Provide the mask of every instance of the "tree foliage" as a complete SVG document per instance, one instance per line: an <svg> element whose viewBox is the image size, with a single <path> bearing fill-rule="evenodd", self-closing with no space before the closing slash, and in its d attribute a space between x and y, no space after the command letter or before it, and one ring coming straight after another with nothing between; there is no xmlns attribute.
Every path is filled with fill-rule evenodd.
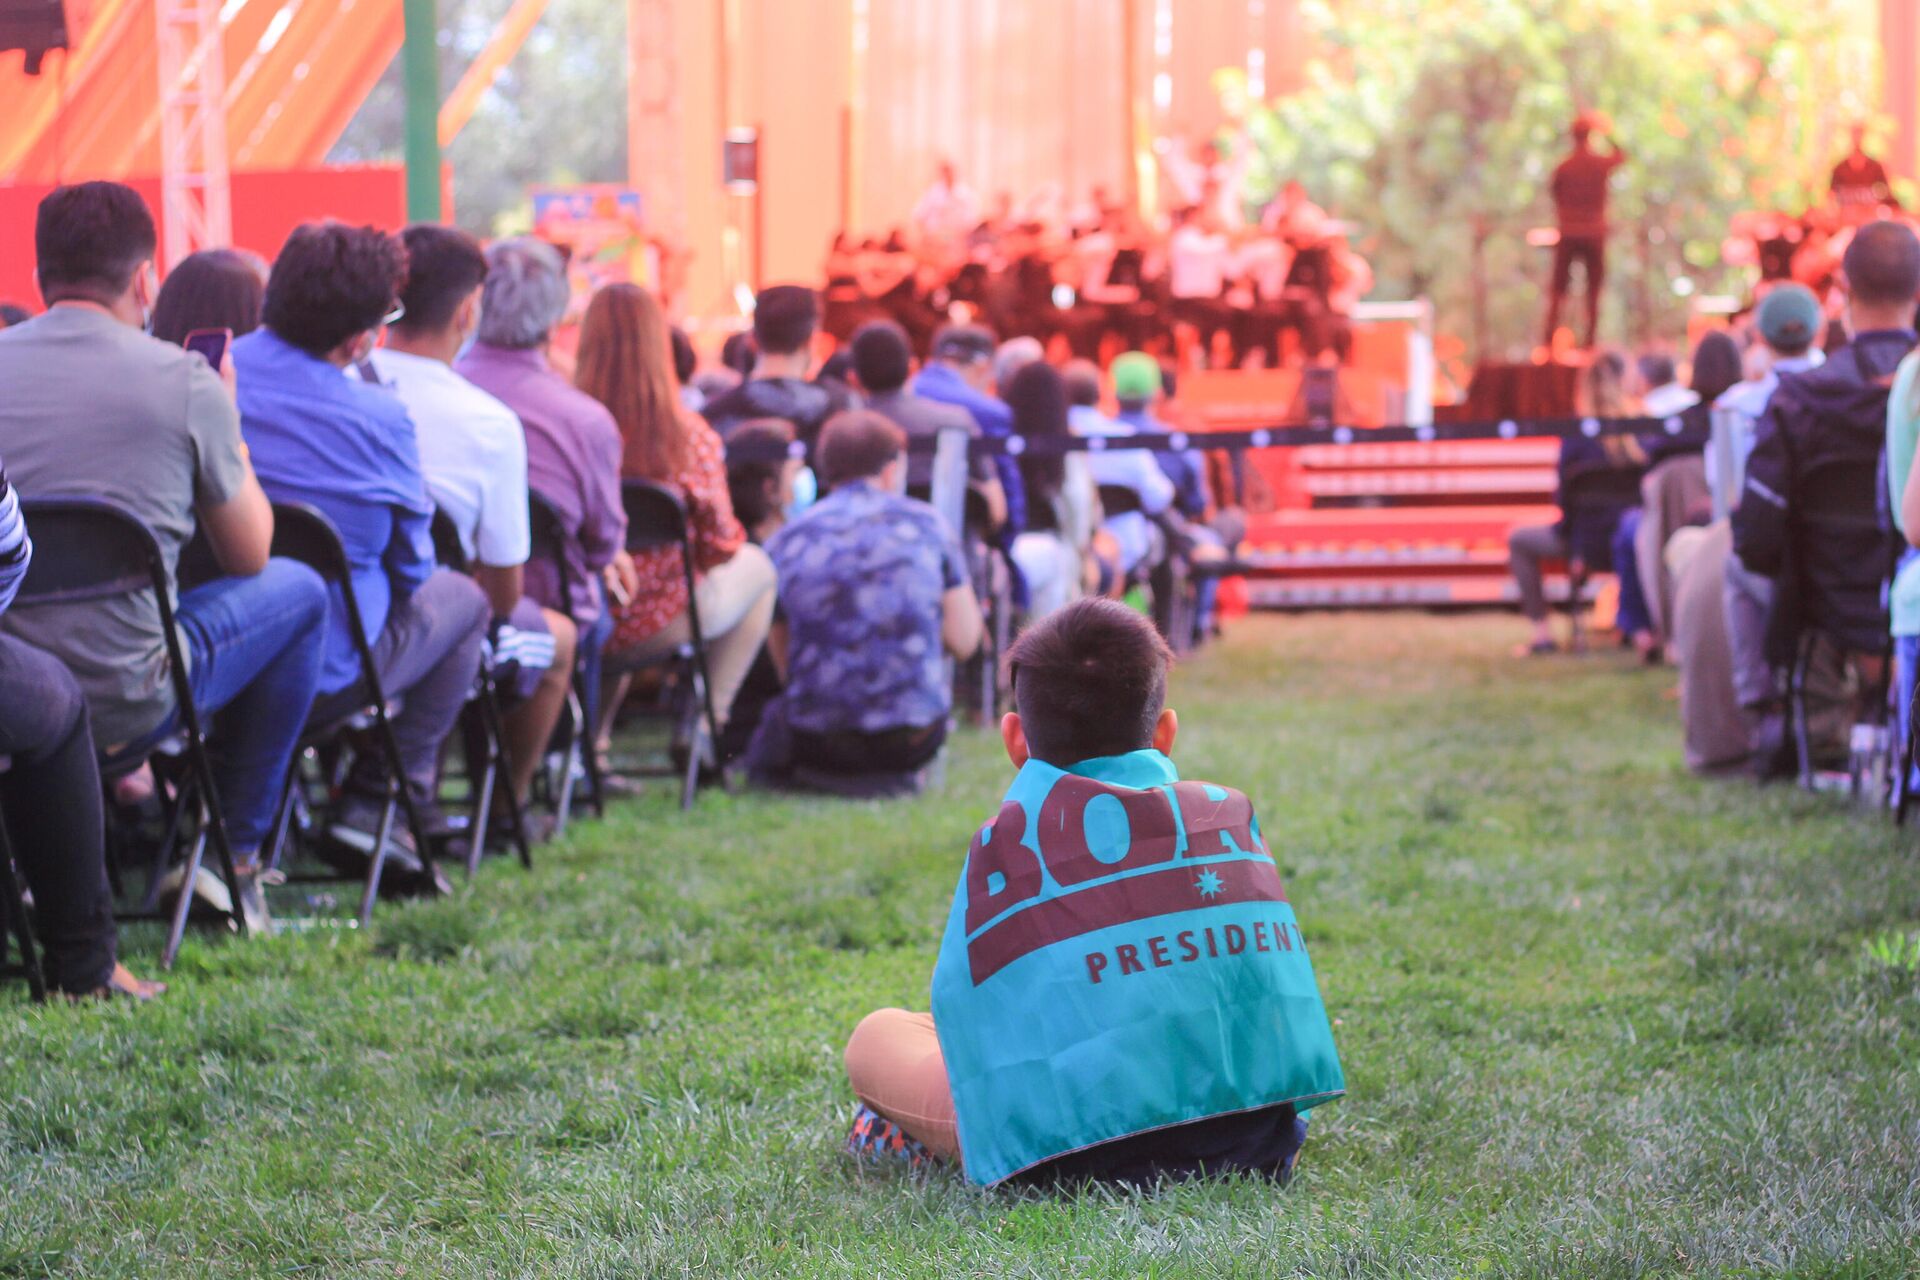
<svg viewBox="0 0 1920 1280"><path fill-rule="evenodd" d="M1304 7L1324 54L1309 64L1304 89L1246 112L1253 151L1248 195L1257 204L1288 177L1299 177L1320 200L1360 226L1384 296L1432 296L1444 327L1476 338L1483 357L1511 353L1532 339L1540 319L1550 255L1526 244L1526 231L1553 222L1547 182L1576 111L1604 111L1632 161L1615 176L1605 332L1639 339L1681 331L1692 293L1744 290L1746 277L1721 262L1720 246L1733 213L1753 207L1798 211L1820 189L1849 122L1870 110L1875 51L1852 27L1853 6L1842 0L1373 0L1332 7L1316 0Z"/></svg>
<svg viewBox="0 0 1920 1280"><path fill-rule="evenodd" d="M521 50L501 73L445 156L453 174L454 213L460 224L482 235L521 228L529 218L527 188L539 184L625 181L627 166L626 89L626 6L616 0L553 0ZM400 60L396 58L330 155L329 163L398 162L404 148L404 93ZM486 44L512 0L439 0L441 88L444 97Z"/></svg>

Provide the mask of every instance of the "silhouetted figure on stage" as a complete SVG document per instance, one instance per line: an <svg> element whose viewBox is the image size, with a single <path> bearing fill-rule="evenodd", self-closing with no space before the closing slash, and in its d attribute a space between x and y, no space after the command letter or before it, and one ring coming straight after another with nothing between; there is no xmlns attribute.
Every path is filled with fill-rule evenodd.
<svg viewBox="0 0 1920 1280"><path fill-rule="evenodd" d="M1835 201L1849 219L1870 220L1881 205L1898 209L1900 204L1892 192L1887 171L1879 160L1867 154L1864 148L1865 124L1856 123L1851 128L1851 150L1834 168L1831 175L1831 191Z"/></svg>
<svg viewBox="0 0 1920 1280"><path fill-rule="evenodd" d="M1626 153L1610 138L1606 153L1594 149L1595 118L1583 114L1575 119L1571 131L1573 148L1555 169L1550 184L1559 232L1555 248L1545 340L1551 347L1576 260L1583 265L1587 318L1584 345L1591 348L1596 342L1600 295L1605 279L1608 187L1613 171L1626 161Z"/></svg>

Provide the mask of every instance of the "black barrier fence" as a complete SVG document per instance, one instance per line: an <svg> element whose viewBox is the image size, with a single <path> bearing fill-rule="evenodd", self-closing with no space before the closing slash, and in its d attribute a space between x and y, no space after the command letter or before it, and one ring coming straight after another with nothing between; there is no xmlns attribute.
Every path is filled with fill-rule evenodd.
<svg viewBox="0 0 1920 1280"><path fill-rule="evenodd" d="M1057 454L1119 450L1177 451L1192 448L1230 451L1282 447L1453 442L1532 438L1593 439L1609 435L1679 435L1684 428L1681 416L1608 418L1580 417L1493 420L1370 427L1342 425L1288 425L1224 431L1204 430L1108 436L978 437L969 440L968 452L977 455ZM782 444L766 441L729 443L726 456L730 462L777 461L808 456L804 443ZM934 454L940 447L936 437L913 437L908 442L909 453Z"/></svg>

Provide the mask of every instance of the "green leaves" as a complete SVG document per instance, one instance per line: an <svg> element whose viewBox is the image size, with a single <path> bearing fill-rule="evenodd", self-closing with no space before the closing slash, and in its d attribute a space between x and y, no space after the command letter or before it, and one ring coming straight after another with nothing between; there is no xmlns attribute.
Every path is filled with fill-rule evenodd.
<svg viewBox="0 0 1920 1280"><path fill-rule="evenodd" d="M1486 333L1479 335L1482 357L1515 353L1535 340L1547 255L1524 244L1528 228L1553 224L1545 178L1566 148L1566 127L1582 109L1606 112L1632 161L1614 178L1612 255L1604 326L1609 333L1640 339L1682 330L1688 303L1673 287L1684 276L1698 293L1745 292L1745 274L1722 265L1718 247L1733 213L1752 206L1799 210L1821 187L1847 121L1869 109L1856 69L1873 64L1870 40L1838 0L1681 0L1652 6L1640 0L1593 0L1575 5L1532 0L1383 0L1369 5L1304 9L1328 55L1310 66L1304 90L1254 110L1249 126L1256 150L1248 197L1258 202L1290 176L1302 179L1316 197L1363 228L1361 245L1379 276L1378 297L1431 293L1445 328L1464 333L1471 323L1473 239L1485 235Z"/></svg>

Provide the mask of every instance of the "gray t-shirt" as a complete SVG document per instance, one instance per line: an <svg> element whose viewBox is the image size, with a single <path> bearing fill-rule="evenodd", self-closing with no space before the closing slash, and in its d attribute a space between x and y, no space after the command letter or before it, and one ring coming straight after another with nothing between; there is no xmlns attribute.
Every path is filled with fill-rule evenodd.
<svg viewBox="0 0 1920 1280"><path fill-rule="evenodd" d="M0 331L0 442L10 481L24 500L81 495L113 501L144 521L157 538L170 574L196 526L194 507L224 503L238 492L248 473L236 409L224 386L200 356L143 334L99 310L60 306L22 325ZM18 603L0 618L0 629L60 657L73 672L88 700L95 743L106 749L152 732L174 707L157 607L149 590L120 598L30 607Z"/></svg>

